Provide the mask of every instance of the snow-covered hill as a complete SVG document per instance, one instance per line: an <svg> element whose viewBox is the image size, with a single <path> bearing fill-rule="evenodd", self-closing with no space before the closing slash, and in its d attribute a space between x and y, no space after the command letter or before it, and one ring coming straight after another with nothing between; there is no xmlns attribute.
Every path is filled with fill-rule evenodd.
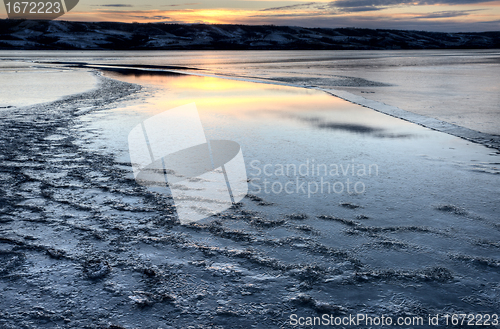
<svg viewBox="0 0 500 329"><path fill-rule="evenodd" d="M279 26L217 25L196 24L134 23L44 21L24 20L0 20L0 49L428 49L451 48L500 48L500 32L466 33L441 33L435 32L346 28L329 29L325 28L310 28Z"/></svg>

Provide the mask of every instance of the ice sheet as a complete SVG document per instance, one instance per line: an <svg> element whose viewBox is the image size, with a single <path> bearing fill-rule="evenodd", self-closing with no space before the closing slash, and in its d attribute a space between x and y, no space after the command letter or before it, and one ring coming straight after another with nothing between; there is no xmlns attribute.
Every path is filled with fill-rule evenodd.
<svg viewBox="0 0 500 329"><path fill-rule="evenodd" d="M66 96L87 91L95 87L96 81L95 77L89 72L81 70L76 71L72 70L48 68L33 68L32 65L20 65L14 62L3 62L0 68L0 110L37 104L51 102Z"/></svg>

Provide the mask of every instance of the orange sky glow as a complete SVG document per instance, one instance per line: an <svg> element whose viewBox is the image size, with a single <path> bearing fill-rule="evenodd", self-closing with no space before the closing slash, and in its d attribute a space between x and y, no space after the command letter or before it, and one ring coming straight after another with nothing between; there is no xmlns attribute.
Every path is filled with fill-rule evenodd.
<svg viewBox="0 0 500 329"><path fill-rule="evenodd" d="M151 0L147 2L140 2L132 0L89 0L81 2L70 12L60 18L64 20L81 21L110 21L147 23L148 22L184 23L233 24L242 24L259 25L263 24L286 25L309 27L349 27L406 29L459 32L500 30L500 1L468 0L343 0L310 2L283 0L223 0L188 2Z"/></svg>

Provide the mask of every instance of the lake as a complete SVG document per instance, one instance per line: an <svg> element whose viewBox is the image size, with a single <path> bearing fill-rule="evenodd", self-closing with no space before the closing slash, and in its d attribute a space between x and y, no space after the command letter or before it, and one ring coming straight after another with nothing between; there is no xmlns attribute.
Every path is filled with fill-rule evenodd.
<svg viewBox="0 0 500 329"><path fill-rule="evenodd" d="M0 255L8 265L3 270L4 308L22 309L41 303L48 310L72 310L74 320L81 326L107 319L116 324L185 327L196 321L200 326L290 328L289 315L354 314L423 316L448 313L497 313L500 294L498 264L500 174L498 150L371 110L316 89L296 87L314 80L316 86L342 89L367 98L380 93L380 101L394 97L403 103L389 105L414 104L417 98L438 104L479 78L489 83L469 86L488 107L495 103L493 74L497 55L489 51L409 52L37 52L1 53L1 57L40 77L58 71L70 81L82 76L84 94L53 103L11 107L0 112L3 135L0 168L4 185L1 206L5 247ZM202 221L182 225L177 221L175 205L204 188L188 178L174 187L186 194L173 198L163 190L136 183L130 156L130 133L138 125L158 121L173 109L195 103L204 138L238 143L248 180L248 194L235 205ZM90 66L100 68L100 88L88 91ZM55 61L89 63L85 68L46 63ZM444 80L460 84L451 72L468 77L459 90ZM173 125L161 132L160 124L159 142L178 128ZM412 85L414 90L407 96L395 96ZM424 72L435 65L438 78ZM440 91L431 88L430 82L441 81ZM440 93L448 88L451 94L438 101ZM85 308L90 301L98 310ZM39 291L41 300L30 296ZM473 123L487 128L479 119ZM177 120L190 119L179 114Z"/></svg>

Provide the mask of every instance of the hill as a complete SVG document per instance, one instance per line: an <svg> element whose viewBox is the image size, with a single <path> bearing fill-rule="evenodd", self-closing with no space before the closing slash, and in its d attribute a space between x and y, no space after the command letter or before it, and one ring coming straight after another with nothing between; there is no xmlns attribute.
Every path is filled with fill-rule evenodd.
<svg viewBox="0 0 500 329"><path fill-rule="evenodd" d="M306 49L456 49L500 48L500 32L464 33L448 33L417 31L346 28L311 28L280 26L220 25L194 24L142 23L48 21L20 20L6 20L0 20L0 49L84 49L97 50L101 49L112 50L159 49L163 50L174 49L253 50L264 49L269 50Z"/></svg>

